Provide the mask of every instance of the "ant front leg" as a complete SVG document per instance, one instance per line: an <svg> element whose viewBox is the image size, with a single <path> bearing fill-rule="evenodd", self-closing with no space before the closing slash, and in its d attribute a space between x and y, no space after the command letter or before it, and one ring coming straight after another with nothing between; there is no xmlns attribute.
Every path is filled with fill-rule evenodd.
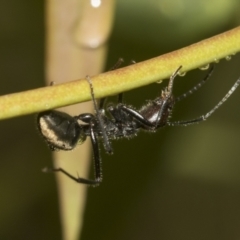
<svg viewBox="0 0 240 240"><path fill-rule="evenodd" d="M239 87L240 83L240 76L238 79L232 87L222 99L222 100L218 102L218 104L214 106L211 110L204 115L200 116L200 117L184 121L171 122L167 122L167 125L170 126L187 126L193 124L199 123L208 119L223 103L227 101L229 97L233 94L235 90Z"/></svg>

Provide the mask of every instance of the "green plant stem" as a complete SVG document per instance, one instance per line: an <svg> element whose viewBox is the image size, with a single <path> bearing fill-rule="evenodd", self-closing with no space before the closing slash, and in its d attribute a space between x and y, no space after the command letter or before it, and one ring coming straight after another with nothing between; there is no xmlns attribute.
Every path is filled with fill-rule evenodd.
<svg viewBox="0 0 240 240"><path fill-rule="evenodd" d="M207 65L207 64L235 54L240 50L240 27L236 28L181 49L168 53L152 59L134 64L123 68L108 72L92 77L92 81L96 98L112 95L168 78L181 64L183 66L182 71L186 72L192 69ZM85 79L78 80L63 84L46 87L19 93L5 95L0 98L0 119L4 119L37 112L69 105L90 100L91 99L89 85Z"/></svg>

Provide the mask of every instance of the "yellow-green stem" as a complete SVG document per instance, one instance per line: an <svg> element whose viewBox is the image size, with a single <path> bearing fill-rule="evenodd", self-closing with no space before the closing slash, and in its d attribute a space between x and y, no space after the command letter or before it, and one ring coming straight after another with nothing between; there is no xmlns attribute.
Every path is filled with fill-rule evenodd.
<svg viewBox="0 0 240 240"><path fill-rule="evenodd" d="M181 64L183 66L182 70L183 72L206 65L207 64L235 54L240 50L240 27L236 28L189 46L163 55L152 59L134 64L127 67L108 72L92 77L92 82L94 86L94 90L96 98L112 95L168 78ZM10 94L0 97L0 119L4 119L17 116L33 113L86 101L91 100L89 86L83 75L83 79L78 80L67 83L28 91L14 94Z"/></svg>

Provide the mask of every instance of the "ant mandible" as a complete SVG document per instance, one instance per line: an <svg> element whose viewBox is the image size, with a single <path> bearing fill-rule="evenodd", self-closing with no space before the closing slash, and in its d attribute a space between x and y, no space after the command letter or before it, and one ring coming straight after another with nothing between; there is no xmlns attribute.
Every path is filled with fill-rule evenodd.
<svg viewBox="0 0 240 240"><path fill-rule="evenodd" d="M121 138L129 138L136 135L140 129L147 131L154 132L159 128L166 126L185 126L201 122L205 120L230 97L232 93L236 90L240 83L240 77L228 92L217 105L204 115L194 119L183 121L170 122L169 118L175 104L200 88L210 77L213 71L213 65L203 80L187 92L175 99L172 93L174 80L182 67L181 65L171 76L167 87L161 93L161 95L153 100L149 101L138 110L136 110L132 107L123 103L123 93L118 94L118 101L116 105L110 105L105 108L110 114L109 118L105 113L104 105L106 98L101 99L98 107L94 94L93 86L89 76L85 77L89 84L92 99L95 111L95 114L89 113L84 113L73 117L64 112L53 110L45 111L38 114L37 122L39 131L47 143L51 150L72 150L78 144L82 144L86 139L86 137L90 137L92 145L95 170L95 179L87 179L73 176L62 168L44 168L43 172L61 172L78 183L86 184L96 186L102 182L102 176L101 159L99 151L99 139L103 140L103 145L107 153L113 153L111 144L111 140ZM115 66L121 65L121 58Z"/></svg>

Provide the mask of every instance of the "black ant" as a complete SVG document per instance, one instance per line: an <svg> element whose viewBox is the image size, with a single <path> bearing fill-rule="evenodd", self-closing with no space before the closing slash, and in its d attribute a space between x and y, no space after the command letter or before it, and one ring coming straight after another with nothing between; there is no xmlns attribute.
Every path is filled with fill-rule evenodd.
<svg viewBox="0 0 240 240"><path fill-rule="evenodd" d="M123 103L123 93L118 94L118 101L116 105L110 105L105 108L110 113L110 117L106 116L104 105L106 98L100 99L99 108L94 95L93 85L89 76L86 77L90 87L91 95L95 110L95 114L89 113L85 113L72 117L66 113L54 110L44 111L38 115L38 128L51 150L71 150L86 140L86 137L90 137L93 150L95 170L95 179L93 180L77 177L75 177L61 168L46 168L42 170L45 172L61 172L78 183L81 183L96 186L102 182L102 177L101 160L99 152L99 139L103 140L103 145L108 154L113 154L111 143L112 139L124 138L129 138L136 135L140 129L148 131L154 132L159 128L166 126L176 126L181 125L186 126L192 124L198 123L207 119L218 108L227 100L240 84L240 77L220 102L211 110L204 115L197 118L185 121L170 122L169 118L175 103L185 98L201 87L210 77L213 71L213 65L210 69L208 73L203 80L187 92L179 97L174 98L172 93L174 80L181 68L181 65L171 76L167 87L162 91L160 96L153 100L149 101L138 110L136 110L132 107Z"/></svg>

